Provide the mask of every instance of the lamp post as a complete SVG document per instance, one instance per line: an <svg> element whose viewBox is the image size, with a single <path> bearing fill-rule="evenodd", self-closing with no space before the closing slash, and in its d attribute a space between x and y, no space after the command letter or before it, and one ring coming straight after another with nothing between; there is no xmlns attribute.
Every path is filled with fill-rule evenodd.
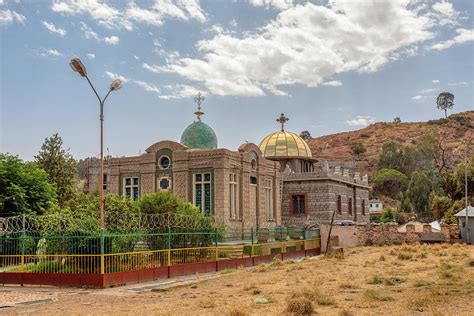
<svg viewBox="0 0 474 316"><path fill-rule="evenodd" d="M118 90L122 87L122 81L119 79L115 79L110 85L109 91L102 100L88 77L86 69L79 58L72 58L69 64L73 71L79 73L81 77L85 77L97 97L99 101L100 107L100 172L99 181L100 203L100 221L101 241L100 245L101 251L101 274L104 274L105 270L104 261L104 247L105 237L104 233L105 225L104 198L104 189L103 185L104 179L104 168L103 145L103 124L104 120L103 111L105 101L111 92Z"/></svg>

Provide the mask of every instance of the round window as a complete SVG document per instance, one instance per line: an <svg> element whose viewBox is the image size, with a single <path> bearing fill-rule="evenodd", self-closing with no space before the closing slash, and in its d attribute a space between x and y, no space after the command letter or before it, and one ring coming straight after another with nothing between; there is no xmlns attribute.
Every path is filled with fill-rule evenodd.
<svg viewBox="0 0 474 316"><path fill-rule="evenodd" d="M161 169L168 169L170 165L170 160L168 156L162 156L159 160L159 165Z"/></svg>

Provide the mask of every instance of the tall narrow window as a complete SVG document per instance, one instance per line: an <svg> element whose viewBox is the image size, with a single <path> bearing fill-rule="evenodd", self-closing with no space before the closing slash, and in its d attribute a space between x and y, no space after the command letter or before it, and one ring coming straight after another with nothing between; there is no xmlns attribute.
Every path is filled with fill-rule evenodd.
<svg viewBox="0 0 474 316"><path fill-rule="evenodd" d="M293 214L296 215L304 215L306 211L305 204L305 196L303 195L293 195L291 196L292 200L292 206Z"/></svg>
<svg viewBox="0 0 474 316"><path fill-rule="evenodd" d="M233 219L237 219L238 201L238 179L236 174L231 173L229 176L229 196L230 214L230 218Z"/></svg>
<svg viewBox="0 0 474 316"><path fill-rule="evenodd" d="M108 193L107 192L108 186L107 188L108 180L108 174L105 174L104 172L103 177L103 188L104 192Z"/></svg>
<svg viewBox="0 0 474 316"><path fill-rule="evenodd" d="M194 174L194 190L193 194L194 204L196 206L201 210L204 215L211 215L211 173L204 173L202 174Z"/></svg>
<svg viewBox="0 0 474 316"><path fill-rule="evenodd" d="M361 206L361 212L362 216L365 216L366 214L366 210L365 201L366 200L362 199Z"/></svg>
<svg viewBox="0 0 474 316"><path fill-rule="evenodd" d="M348 201L348 214L351 215L352 215L352 206L353 208L352 203L352 198L349 198Z"/></svg>
<svg viewBox="0 0 474 316"><path fill-rule="evenodd" d="M134 200L138 200L139 196L139 178L137 177L127 177L123 178L123 195Z"/></svg>
<svg viewBox="0 0 474 316"><path fill-rule="evenodd" d="M265 203L266 219L269 220L274 220L273 201L273 184L271 179L267 180L265 180Z"/></svg>
<svg viewBox="0 0 474 316"><path fill-rule="evenodd" d="M342 206L341 195L337 195L337 206L336 204L337 210L337 214L340 214L338 215L342 214Z"/></svg>

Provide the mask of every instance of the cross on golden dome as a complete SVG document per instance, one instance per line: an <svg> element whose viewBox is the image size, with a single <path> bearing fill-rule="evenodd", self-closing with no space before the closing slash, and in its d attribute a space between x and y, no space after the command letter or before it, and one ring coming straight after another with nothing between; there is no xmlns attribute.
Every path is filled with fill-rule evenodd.
<svg viewBox="0 0 474 316"><path fill-rule="evenodd" d="M281 130L283 133L284 129L284 125L288 120L289 122L289 118L285 117L284 113L281 113L280 117L275 121L279 122L281 125Z"/></svg>
<svg viewBox="0 0 474 316"><path fill-rule="evenodd" d="M194 112L194 113L197 117L199 121L201 120L201 116L204 115L204 112L201 111L201 103L205 100L205 96L198 92L198 94L194 97L194 101L198 106L198 111Z"/></svg>

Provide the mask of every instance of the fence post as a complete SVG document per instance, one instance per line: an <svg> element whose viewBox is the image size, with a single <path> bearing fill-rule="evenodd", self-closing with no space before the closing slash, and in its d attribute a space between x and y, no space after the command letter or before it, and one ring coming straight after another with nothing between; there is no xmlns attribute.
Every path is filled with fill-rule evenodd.
<svg viewBox="0 0 474 316"><path fill-rule="evenodd" d="M172 266L171 265L171 232L170 227L168 224L167 231L167 239L168 257L168 267Z"/></svg>
<svg viewBox="0 0 474 316"><path fill-rule="evenodd" d="M305 256L306 254L307 242L307 238L306 227L304 227L303 230L304 246Z"/></svg>
<svg viewBox="0 0 474 316"><path fill-rule="evenodd" d="M218 268L217 264L219 256L217 255L219 255L218 250L218 228L215 228L215 254L216 266L216 270L217 272Z"/></svg>
<svg viewBox="0 0 474 316"><path fill-rule="evenodd" d="M253 230L253 226L251 229L251 250L250 254L251 258L253 258L254 252L254 245Z"/></svg>
<svg viewBox="0 0 474 316"><path fill-rule="evenodd" d="M101 255L100 259L101 269L100 267L101 274L105 274L105 236L104 227L101 227L101 242L100 246L101 250Z"/></svg>
<svg viewBox="0 0 474 316"><path fill-rule="evenodd" d="M281 247L281 251L280 251L282 259L283 260L284 247L283 234L283 229L285 228L281 227L280 229L280 233Z"/></svg>
<svg viewBox="0 0 474 316"><path fill-rule="evenodd" d="M22 252L21 261L21 272L24 272L24 266L25 260L24 262L25 248L25 232L26 234L25 227L25 214L23 214L22 219L22 229L21 246L21 254Z"/></svg>

